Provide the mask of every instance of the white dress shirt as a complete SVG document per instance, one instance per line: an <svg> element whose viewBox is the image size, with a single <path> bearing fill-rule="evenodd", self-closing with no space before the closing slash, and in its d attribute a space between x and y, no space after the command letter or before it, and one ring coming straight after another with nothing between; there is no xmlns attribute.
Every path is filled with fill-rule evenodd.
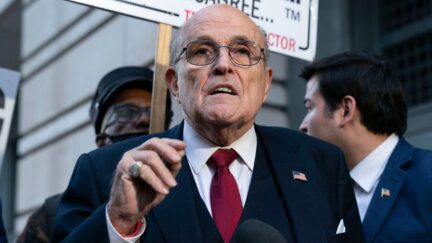
<svg viewBox="0 0 432 243"><path fill-rule="evenodd" d="M382 143L376 148L366 157L350 171L350 175L354 182L354 191L360 215L362 222L375 190L379 182L380 178L391 155L399 140L399 136L392 134Z"/></svg>
<svg viewBox="0 0 432 243"><path fill-rule="evenodd" d="M216 146L200 135L185 121L184 126L183 138L186 145L186 155L196 184L201 197L205 204L210 214L212 215L210 196L210 192L211 182L215 171L212 167L207 165L207 162L210 157L217 149L221 148ZM229 169L236 181L238 187L243 207L244 206L249 188L256 155L257 141L256 133L253 125L244 135L230 145L222 148L234 149L237 152L239 156L230 164Z"/></svg>
<svg viewBox="0 0 432 243"><path fill-rule="evenodd" d="M211 216L212 214L210 196L210 191L211 183L215 170L211 167L207 165L207 161L214 152L221 147L216 146L200 135L185 121L183 131L183 140L186 144L186 148L185 153L200 195L206 206ZM222 148L234 149L239 156L230 164L229 169L235 179L238 187L243 207L244 206L252 177L257 147L257 136L253 125L243 136L229 145ZM129 243L135 242L140 239L145 230L146 221L137 235L133 237L127 238L122 237L115 229L109 219L107 208L106 209L106 216L108 232L110 242Z"/></svg>

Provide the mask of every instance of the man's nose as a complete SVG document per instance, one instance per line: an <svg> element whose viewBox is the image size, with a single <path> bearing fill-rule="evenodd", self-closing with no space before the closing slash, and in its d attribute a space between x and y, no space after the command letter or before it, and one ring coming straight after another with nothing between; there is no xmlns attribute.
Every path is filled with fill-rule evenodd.
<svg viewBox="0 0 432 243"><path fill-rule="evenodd" d="M305 118L300 125L299 130L304 133L307 133L308 131L307 127L307 123L306 118Z"/></svg>
<svg viewBox="0 0 432 243"><path fill-rule="evenodd" d="M150 112L142 112L138 120L135 125L136 129L141 130L148 130L149 128L150 116Z"/></svg>
<svg viewBox="0 0 432 243"><path fill-rule="evenodd" d="M226 47L220 47L219 52L219 53L214 64L214 70L215 74L222 74L229 73L233 71L232 66L233 64L230 57L229 53L229 49Z"/></svg>

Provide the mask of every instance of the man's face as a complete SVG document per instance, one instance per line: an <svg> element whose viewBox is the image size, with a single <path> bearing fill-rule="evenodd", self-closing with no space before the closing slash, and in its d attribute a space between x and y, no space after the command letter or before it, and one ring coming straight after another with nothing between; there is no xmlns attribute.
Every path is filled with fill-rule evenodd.
<svg viewBox="0 0 432 243"><path fill-rule="evenodd" d="M304 101L307 113L302 122L300 126L301 131L310 135L334 144L337 144L338 132L338 125L333 112L331 112L326 104L324 99L319 89L319 79L318 75L314 75L307 83L306 92Z"/></svg>
<svg viewBox="0 0 432 243"><path fill-rule="evenodd" d="M203 66L199 66L188 63L183 52L180 60L176 65L176 80L170 84L176 98L181 104L187 120L193 125L223 126L240 128L252 125L256 115L267 96L271 82L272 69L266 67L263 59L256 65L246 67L235 64L230 60L228 48L219 48L219 55L213 63ZM186 31L183 47L194 40L209 40L225 46L239 40L253 41L264 47L264 41L255 24L248 17L229 7L219 5L215 11L209 11L198 16L199 12L190 21L183 31Z"/></svg>
<svg viewBox="0 0 432 243"><path fill-rule="evenodd" d="M101 128L101 132L113 138L129 134L140 133L148 133L149 131L150 114L151 98L151 93L146 90L138 88L127 88L122 90L112 98L104 115ZM96 142L99 147L111 142L109 137L102 140Z"/></svg>

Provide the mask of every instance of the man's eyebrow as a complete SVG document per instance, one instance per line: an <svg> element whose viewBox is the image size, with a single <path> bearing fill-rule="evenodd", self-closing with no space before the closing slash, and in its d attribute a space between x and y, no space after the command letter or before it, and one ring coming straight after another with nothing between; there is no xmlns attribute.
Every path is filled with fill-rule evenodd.
<svg viewBox="0 0 432 243"><path fill-rule="evenodd" d="M115 105L136 105L136 102L131 101L129 100L130 101L125 101L116 103Z"/></svg>
<svg viewBox="0 0 432 243"><path fill-rule="evenodd" d="M233 36L235 37L231 38L231 41L254 41L248 38L249 37L242 36Z"/></svg>
<svg viewBox="0 0 432 243"><path fill-rule="evenodd" d="M204 36L199 36L192 41L201 40L209 40L213 41L213 38L211 36L207 35L202 35Z"/></svg>
<svg viewBox="0 0 432 243"><path fill-rule="evenodd" d="M230 37L230 42L243 41L247 42L248 41L252 41L254 40L252 40L245 36L243 36L237 35L239 36L235 36L231 38ZM192 41L201 40L205 40L214 41L216 42L212 36L208 35L201 35L203 36L199 36L192 40ZM257 43L259 42L254 41Z"/></svg>

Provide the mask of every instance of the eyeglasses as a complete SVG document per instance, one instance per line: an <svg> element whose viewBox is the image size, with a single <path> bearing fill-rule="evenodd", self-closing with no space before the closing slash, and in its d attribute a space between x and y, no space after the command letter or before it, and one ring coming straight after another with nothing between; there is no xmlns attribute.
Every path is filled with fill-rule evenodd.
<svg viewBox="0 0 432 243"><path fill-rule="evenodd" d="M124 104L121 104L113 105L111 109L111 114L109 114L109 117L107 121L107 127L113 123L134 123L139 122L139 121L143 114L144 114L148 117L150 117L150 108L149 106L143 107L128 103Z"/></svg>
<svg viewBox="0 0 432 243"><path fill-rule="evenodd" d="M114 130L111 131L109 135L116 135L125 129L125 126L129 126L129 124L139 124L141 120L140 120L143 115L149 118L150 116L150 107L146 106L142 107L129 103L124 104L118 104L114 105L107 111L108 117L105 127L103 129L102 133L106 133L109 127L116 125Z"/></svg>
<svg viewBox="0 0 432 243"><path fill-rule="evenodd" d="M185 53L186 60L191 64L199 66L204 66L213 63L220 54L220 48L228 48L229 56L232 62L240 66L250 66L258 64L261 59L264 59L264 48L261 48L260 45L252 41L248 41L244 40L236 41L227 45L219 45L215 42L210 40L198 40L188 43L182 50L179 56L175 61L176 64L180 60L183 53Z"/></svg>
<svg viewBox="0 0 432 243"><path fill-rule="evenodd" d="M148 126L143 125L139 126L142 116L150 117L150 106L142 107L129 103L124 104L120 104L114 105L107 111L108 117L107 122L100 134L96 135L96 143L101 146L128 138L137 136L147 134L149 133ZM107 129L114 126L116 126L112 129Z"/></svg>

